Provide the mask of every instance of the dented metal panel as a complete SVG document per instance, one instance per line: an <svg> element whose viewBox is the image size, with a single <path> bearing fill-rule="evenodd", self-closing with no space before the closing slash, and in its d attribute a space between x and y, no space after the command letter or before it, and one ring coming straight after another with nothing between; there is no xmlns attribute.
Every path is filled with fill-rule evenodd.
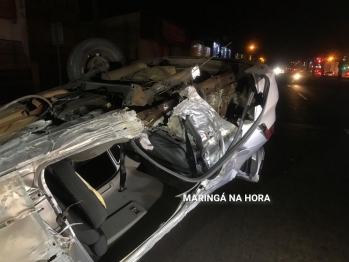
<svg viewBox="0 0 349 262"><path fill-rule="evenodd" d="M189 86L180 92L180 95L188 98L176 106L173 111L171 118L178 116L190 122L190 124L198 135L198 137L192 134L196 140L196 145L202 150L202 156L209 168L216 163L224 154L227 148L233 140L237 127L220 117L216 111L204 100L202 99L193 86ZM183 137L183 134L178 134L178 137Z"/></svg>
<svg viewBox="0 0 349 262"><path fill-rule="evenodd" d="M225 118L227 111L229 105L232 100L238 96L238 94L236 91L236 86L235 82L227 85L223 88L216 91L212 92L207 95L206 96L206 101L214 108L216 112L218 112L221 117Z"/></svg>
<svg viewBox="0 0 349 262"><path fill-rule="evenodd" d="M219 174L210 180L205 180L208 176L200 177L201 181L191 190L182 194L182 201L174 215L165 223L147 240L127 257L124 261L136 261L197 205L199 201L186 201L185 197L189 194L199 196L207 195L234 178L242 163L236 161L237 157L236 151L230 153L220 170L211 167L223 157L235 136L237 141L241 138L236 135L237 127L224 120L228 106L231 101L241 106L245 106L247 90L236 90L240 71L245 75L245 69L252 66L248 64L235 65L219 60L166 58L162 64L171 64L176 66L141 65L141 70L124 71L125 68L113 73L118 73L117 80L132 82L128 84L102 83L83 81L70 84L71 90L85 90L67 94L59 97L55 101L52 112L54 117L68 122L55 126L56 121L40 120L13 135L12 140L0 146L0 261L73 261L92 261L68 224L65 237L51 229L56 227L56 215L61 211L46 185L44 177L44 169L47 165L65 158L84 159L104 151L114 144L127 142L138 136L140 143L145 150L151 151L155 148L150 142L148 136L154 128L166 130L169 136L185 141L185 127L188 131L190 143L200 151L209 171L215 170ZM152 108L139 112L119 110L106 113L115 94L119 97L123 94L123 106L132 105L143 106L158 101ZM266 72L276 87L275 80L266 68L259 67L249 71L255 77L257 92L264 90L258 75ZM200 68L213 76L194 86L189 86L195 78L195 65L200 62ZM270 119L275 120L275 105L276 94L268 97L268 108L273 115ZM111 95L106 96L93 93L83 93L87 90L101 88ZM168 100L169 95L175 97L179 91L180 97L173 100ZM115 100L114 106L120 107L119 101ZM14 252L13 246L17 249L22 252ZM46 191L44 195L39 194L42 190ZM173 109L172 116L166 121ZM149 81L144 86L141 82ZM167 125L156 125L162 122ZM146 127L148 131L142 133ZM262 137L263 144L266 138ZM262 121L267 124L272 122Z"/></svg>
<svg viewBox="0 0 349 262"><path fill-rule="evenodd" d="M43 133L29 133L24 135L1 146L0 151L0 176L12 169L18 168L17 165L24 166L34 162L48 161L53 158L75 151L82 150L83 147L92 147L104 143L115 141L115 143L126 142L140 134L144 129L142 123L137 117L135 111L116 110L90 120L89 118L82 117L76 120L68 122L57 127L50 129Z"/></svg>
<svg viewBox="0 0 349 262"><path fill-rule="evenodd" d="M20 175L16 172L14 175L0 180L0 261L29 261L27 262L45 261L49 260L53 262L64 261L73 261L64 253L67 251L61 248L59 244L47 230L42 220L36 211L33 203L26 191Z"/></svg>
<svg viewBox="0 0 349 262"><path fill-rule="evenodd" d="M235 81L235 76L233 71L230 71L217 75L206 80L200 83L195 85L196 87L200 87L204 90L206 94L222 89L227 85Z"/></svg>
<svg viewBox="0 0 349 262"><path fill-rule="evenodd" d="M141 87L136 85L135 86L126 97L125 100L124 105L129 106L144 106L147 104L152 104L154 100L155 95L165 92L169 90L173 87L179 85L183 82L193 79L192 74L192 68L187 68L177 73L172 75L165 78L160 81L153 84L150 88L143 91Z"/></svg>
<svg viewBox="0 0 349 262"><path fill-rule="evenodd" d="M172 110L176 103L178 102L176 98L171 100L167 101L159 105L143 111L139 112L137 115L143 122L144 126L150 127L154 125L154 123L165 115Z"/></svg>

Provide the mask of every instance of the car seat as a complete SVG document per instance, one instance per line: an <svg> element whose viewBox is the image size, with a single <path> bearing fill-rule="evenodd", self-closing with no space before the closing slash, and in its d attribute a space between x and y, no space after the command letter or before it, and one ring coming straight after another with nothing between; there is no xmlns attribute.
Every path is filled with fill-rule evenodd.
<svg viewBox="0 0 349 262"><path fill-rule="evenodd" d="M67 218L70 223L76 223L80 222L84 224L74 226L73 229L77 237L90 255L100 257L107 251L107 240L103 232L100 227L107 218L107 212L105 203L101 195L95 190L75 172L74 168L68 160L64 159L47 167L45 171L45 179L48 187L57 201L62 210L66 210L70 205Z"/></svg>

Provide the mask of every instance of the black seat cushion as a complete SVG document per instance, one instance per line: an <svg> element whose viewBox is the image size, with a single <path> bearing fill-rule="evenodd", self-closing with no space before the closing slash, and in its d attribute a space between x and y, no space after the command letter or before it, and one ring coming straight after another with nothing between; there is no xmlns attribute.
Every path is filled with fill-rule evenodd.
<svg viewBox="0 0 349 262"><path fill-rule="evenodd" d="M91 237L97 237L97 239L94 243L88 244L80 240L79 235L77 235L78 239L81 241L82 245L90 256L95 260L96 260L105 254L108 248L107 241L107 239L104 233L101 229L97 229L93 231L95 231L95 234Z"/></svg>
<svg viewBox="0 0 349 262"><path fill-rule="evenodd" d="M105 254L107 250L107 239L104 233L101 229L98 229L99 237L98 241L91 245L89 245L89 247L93 254L98 255L96 256L101 256Z"/></svg>
<svg viewBox="0 0 349 262"><path fill-rule="evenodd" d="M78 176L68 160L63 160L51 165L46 170L45 178L48 186L52 193L66 206L80 202L79 204L73 206L72 209L93 229L100 227L107 217L107 210L96 196Z"/></svg>

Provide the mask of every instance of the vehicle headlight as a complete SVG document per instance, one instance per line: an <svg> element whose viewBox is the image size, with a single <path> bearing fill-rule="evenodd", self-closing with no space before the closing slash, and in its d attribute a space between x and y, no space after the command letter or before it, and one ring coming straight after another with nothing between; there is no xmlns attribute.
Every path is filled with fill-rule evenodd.
<svg viewBox="0 0 349 262"><path fill-rule="evenodd" d="M280 74L281 73L281 69L278 67L277 67L273 70L276 75Z"/></svg>
<svg viewBox="0 0 349 262"><path fill-rule="evenodd" d="M301 76L299 73L295 73L297 74L293 75L293 78L297 80L302 77Z"/></svg>
<svg viewBox="0 0 349 262"><path fill-rule="evenodd" d="M200 76L200 70L198 66L196 66L192 68L191 73L194 80L197 76Z"/></svg>

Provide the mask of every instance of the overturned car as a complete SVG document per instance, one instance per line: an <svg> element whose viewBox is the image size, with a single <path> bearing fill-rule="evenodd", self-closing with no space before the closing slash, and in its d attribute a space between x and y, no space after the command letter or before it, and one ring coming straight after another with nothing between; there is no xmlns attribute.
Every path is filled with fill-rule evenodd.
<svg viewBox="0 0 349 262"><path fill-rule="evenodd" d="M109 41L102 39L92 39L81 43L72 51L68 64L69 83L36 95L31 95L17 99L0 108L0 261L98 261L137 261L194 208L199 204L200 196L208 195L235 178L240 178L253 182L258 182L264 156L263 145L273 133L278 92L273 71L264 64L231 59L183 57L164 57L135 62L127 66L122 66L124 62L120 50Z"/></svg>

